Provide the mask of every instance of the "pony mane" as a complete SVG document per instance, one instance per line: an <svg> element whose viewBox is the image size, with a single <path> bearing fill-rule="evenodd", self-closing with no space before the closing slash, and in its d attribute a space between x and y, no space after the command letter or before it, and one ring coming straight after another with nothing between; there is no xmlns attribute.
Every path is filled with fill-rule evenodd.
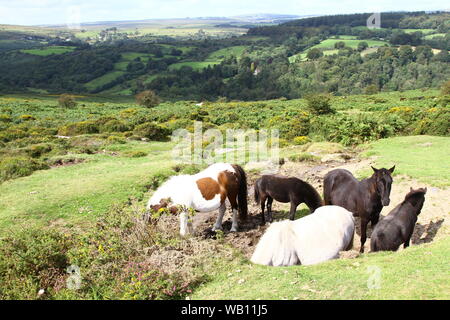
<svg viewBox="0 0 450 320"><path fill-rule="evenodd" d="M401 204L401 206L408 204L409 204L415 207L419 202L420 204L421 199L424 199L424 197L427 191L427 189L421 188L414 190L411 188L410 192L406 195L404 200Z"/></svg>
<svg viewBox="0 0 450 320"><path fill-rule="evenodd" d="M419 196L424 196L426 194L427 190L423 188L418 188L420 189L411 189L409 193L405 196L404 202L406 202L408 199Z"/></svg>
<svg viewBox="0 0 450 320"><path fill-rule="evenodd" d="M324 205L322 198L318 192L312 185L305 181L301 180L300 180L314 198L312 199L313 203L310 204L312 205L316 208L320 207Z"/></svg>

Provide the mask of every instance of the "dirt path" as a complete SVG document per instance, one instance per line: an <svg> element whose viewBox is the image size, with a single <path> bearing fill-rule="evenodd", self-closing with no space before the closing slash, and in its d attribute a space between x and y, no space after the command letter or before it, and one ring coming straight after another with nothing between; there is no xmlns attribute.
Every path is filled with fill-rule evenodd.
<svg viewBox="0 0 450 320"><path fill-rule="evenodd" d="M391 206L383 208L381 215L385 216L398 204L403 200L405 195L409 192L410 188L427 187L428 189L424 206L417 222L412 239L412 245L417 245L429 242L449 235L450 227L449 210L450 188L444 189L421 183L407 176L395 176L391 193ZM231 223L231 212L227 212L224 218L224 236L226 241L243 251L246 256L250 257L258 241L268 226L260 227L260 209L253 200L253 185L259 174L249 174L248 179L249 203L249 218L246 223L240 225L241 231L237 233L230 233ZM281 167L280 174L297 177L310 183L323 195L323 189L322 183L324 175L331 170L338 168L344 168L354 173L373 164L373 159L360 160L353 158L344 162L340 161L321 163L303 163L287 162ZM215 236L210 230L215 221L217 212L205 214L198 214L195 218L194 223L195 229L205 237ZM285 219L290 205L273 202L274 221ZM359 230L359 221L357 217L357 233L354 240L354 249L358 250L360 245ZM365 244L365 252L370 252L370 238ZM357 252L350 252L342 256L352 257L357 256ZM306 205L300 205L297 210L304 209ZM368 235L370 236L372 228L368 227Z"/></svg>

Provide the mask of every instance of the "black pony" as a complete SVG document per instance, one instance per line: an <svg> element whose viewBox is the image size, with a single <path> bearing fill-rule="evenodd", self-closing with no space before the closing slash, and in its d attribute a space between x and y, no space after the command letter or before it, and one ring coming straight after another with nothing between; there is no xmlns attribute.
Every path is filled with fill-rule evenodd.
<svg viewBox="0 0 450 320"><path fill-rule="evenodd" d="M255 201L261 205L261 214L262 224L265 225L264 208L267 199L267 207L269 222L272 222L272 204L274 199L277 201L284 203L290 203L290 220L294 220L296 209L299 204L304 203L307 205L312 212L323 205L322 199L317 191L309 184L297 178L278 175L264 175L255 182L254 193Z"/></svg>
<svg viewBox="0 0 450 320"><path fill-rule="evenodd" d="M393 181L391 174L395 171L395 166L390 169L377 169L372 167L374 173L370 178L359 181L347 170L341 169L337 169L329 172L324 179L324 195L325 205L335 205L343 207L352 212L355 216L359 216L361 221L361 243L360 252L364 252L364 246L367 236L367 226L370 220L372 228L377 224L383 206L388 206L390 202L390 198L391 186Z"/></svg>
<svg viewBox="0 0 450 320"><path fill-rule="evenodd" d="M371 252L382 251L396 251L403 242L404 248L408 247L418 216L420 213L424 203L427 190L426 188L421 188L414 190L411 188L409 193L405 197L404 201L397 206L384 218L379 222L372 232L371 243Z"/></svg>

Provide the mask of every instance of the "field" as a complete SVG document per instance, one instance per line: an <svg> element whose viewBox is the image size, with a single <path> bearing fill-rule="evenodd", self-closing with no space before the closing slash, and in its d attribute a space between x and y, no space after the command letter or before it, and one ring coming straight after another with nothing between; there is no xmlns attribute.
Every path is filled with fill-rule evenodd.
<svg viewBox="0 0 450 320"><path fill-rule="evenodd" d="M342 35L337 38L333 37L322 41L320 43L309 48L305 51L289 57L289 61L292 63L296 61L305 61L307 60L306 56L308 51L311 49L317 48L322 50L324 55L328 55L337 54L339 50L335 49L335 44L338 42L344 42L346 46L355 49L357 48L359 43L365 41L368 45L368 49L361 53L363 55L370 50L374 50L376 48L389 45L387 41L371 40L358 40L355 36L347 35Z"/></svg>
<svg viewBox="0 0 450 320"><path fill-rule="evenodd" d="M185 66L191 67L194 70L200 70L208 67L209 66L213 66L219 63L224 59L230 56L234 56L238 58L243 54L247 47L248 46L232 46L212 52L204 61L189 61L181 62L170 65L169 70L174 70L179 69Z"/></svg>
<svg viewBox="0 0 450 320"><path fill-rule="evenodd" d="M54 54L63 54L68 52L72 52L75 48L76 47L66 46L47 46L49 47L44 47L39 49L35 49L21 50L21 52L29 54L42 56L46 56Z"/></svg>
<svg viewBox="0 0 450 320"><path fill-rule="evenodd" d="M282 131L282 155L287 161L280 171L284 174L299 175L320 189L320 182L325 172L337 167L347 168L360 177L368 176L371 165L380 166L397 165L391 207L385 209L384 214L400 201L409 187L427 186L431 190L419 221L411 248L395 253L366 254L352 258L348 257L311 267L272 268L252 265L248 258L264 229L259 227L259 207L250 201L251 220L239 234L231 234L226 230L222 238L204 240L201 236L182 240L177 235L177 218L169 216L159 222L157 228L145 229L150 237L134 234L143 227L135 220L143 212L146 200L161 181L181 170L194 173L198 168L178 164L172 157L173 142L141 139L139 128L129 128L136 122L156 120L163 127L191 126L184 119L197 108L190 102L164 103L151 111L124 98L121 102L106 97L78 96L79 105L73 109L58 108L55 96L0 97L3 126L1 159L19 159L26 157L49 164L49 168L10 178L0 184L0 240L5 241L0 254L12 257L17 248L9 246L11 233L23 238L38 232L45 238L35 235L37 254L49 246L56 252L67 250L66 261L80 265L88 281L79 292L61 288L45 275L46 266L38 276L26 273L20 274L28 283L26 291L19 287L13 271L5 278L3 298L32 298L41 286L47 286L48 298L93 299L108 298L145 299L151 296L163 298L220 299L431 299L448 299L449 287L447 269L449 246L448 207L447 203L450 181L446 167L450 147L448 137L422 136L391 137L379 140L374 136L365 143L342 144L326 142L316 131L311 131L310 142L299 146L292 143ZM383 115L413 109L428 111L437 91L412 91L366 96L334 97L332 104L340 116L368 113ZM276 124L291 127L287 119L280 120L279 115L304 107L304 100L284 101L275 100L266 102L210 103L206 107L211 122L228 124L223 119L225 109L236 113L255 108L261 111L238 125L247 127L259 122L264 126L271 124L261 119L278 119ZM165 268L166 273L150 278L143 277L138 287L133 279L135 270L121 272L134 258L149 273L164 267L157 262L175 259L179 248L184 248L174 270ZM382 283L380 289L367 289L372 265L381 270ZM197 217L199 233L209 227L214 218L214 213ZM287 205L275 203L275 220L285 217L288 211ZM9 258L0 263L0 270L15 270L16 261ZM313 159L298 163L292 156L313 153ZM90 133L70 133L96 124L99 131ZM69 137L54 138L52 131L45 135L43 125ZM150 245L155 247L149 263L143 247ZM258 175L257 168L249 171L249 188ZM10 139L10 134L19 134L26 129L32 136ZM1 177L12 169L0 163ZM178 288L174 293L161 295L173 284ZM350 154L350 160L337 161L339 154ZM297 214L298 218L308 213L303 204ZM56 279L65 279L65 265ZM106 225L107 234L95 228ZM182 286L182 282L188 283L189 290ZM130 278L114 276L116 272L123 275ZM181 267L185 272L176 276ZM116 230L117 223L124 225Z"/></svg>

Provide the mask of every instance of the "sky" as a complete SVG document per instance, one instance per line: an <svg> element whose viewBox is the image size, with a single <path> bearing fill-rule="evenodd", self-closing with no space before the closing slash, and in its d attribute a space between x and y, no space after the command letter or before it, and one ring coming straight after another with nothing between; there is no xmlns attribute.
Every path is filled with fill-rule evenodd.
<svg viewBox="0 0 450 320"><path fill-rule="evenodd" d="M0 24L32 25L77 23L84 22L134 20L216 16L225 17L248 14L263 13L270 13L304 15L321 15L347 13L394 11L421 11L444 10L449 8L448 0L423 1L411 0L373 0L369 1L353 0L310 0L306 1L300 0L168 0L0 0Z"/></svg>

